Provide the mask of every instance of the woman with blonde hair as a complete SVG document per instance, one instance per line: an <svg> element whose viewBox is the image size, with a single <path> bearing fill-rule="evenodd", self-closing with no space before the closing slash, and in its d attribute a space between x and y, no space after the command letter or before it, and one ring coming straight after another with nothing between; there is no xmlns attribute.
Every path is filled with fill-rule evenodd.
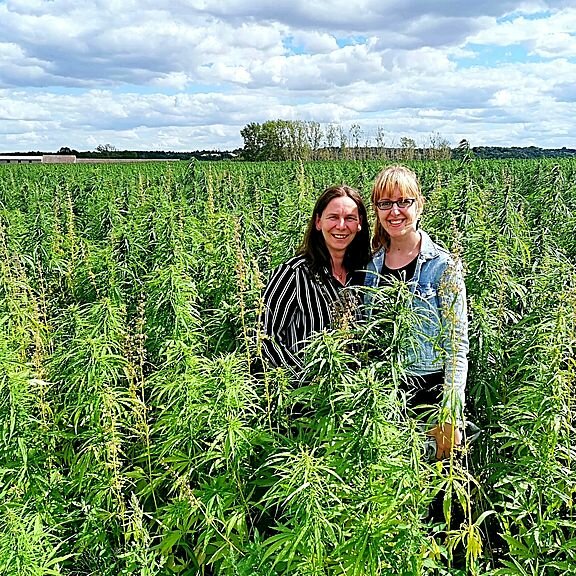
<svg viewBox="0 0 576 576"><path fill-rule="evenodd" d="M410 388L410 407L437 405L441 407L438 421L429 433L436 441L436 457L440 459L449 455L453 447L461 443L464 418L465 392L467 372L468 334L466 292L461 267L448 251L433 242L428 234L419 228L419 222L424 206L424 199L415 173L406 167L395 165L382 170L376 177L372 190L372 203L376 216L375 230L372 242L373 255L365 280L365 286L378 287L395 279L407 282L413 295L413 305L420 320L414 349L406 352L407 371ZM367 301L370 310L370 292Z"/></svg>

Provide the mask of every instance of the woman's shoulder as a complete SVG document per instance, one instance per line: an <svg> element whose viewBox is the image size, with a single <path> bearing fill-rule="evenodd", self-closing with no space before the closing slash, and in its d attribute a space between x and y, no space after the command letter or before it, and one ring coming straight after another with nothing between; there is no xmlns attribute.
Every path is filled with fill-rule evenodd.
<svg viewBox="0 0 576 576"><path fill-rule="evenodd" d="M306 258L302 255L297 255L288 259L284 264L287 268L297 269L308 268L308 263Z"/></svg>
<svg viewBox="0 0 576 576"><path fill-rule="evenodd" d="M372 253L371 257L366 266L367 270L374 269L380 269L384 260L386 251L385 247L380 247Z"/></svg>
<svg viewBox="0 0 576 576"><path fill-rule="evenodd" d="M432 241L426 233L422 232L423 236L422 251L424 258L421 269L420 277L421 281L435 283L439 284L447 274L451 277L459 278L462 277L462 264L459 258L453 254L447 249L436 242Z"/></svg>
<svg viewBox="0 0 576 576"><path fill-rule="evenodd" d="M306 259L302 256L298 255L292 257L273 268L271 276L276 276L281 275L292 274L296 275L301 271L305 271L307 268L307 264Z"/></svg>
<svg viewBox="0 0 576 576"><path fill-rule="evenodd" d="M421 230L422 241L421 252L426 259L431 259L438 258L441 263L448 264L452 264L455 259L451 252L446 248L437 242L432 240L428 234L425 231Z"/></svg>
<svg viewBox="0 0 576 576"><path fill-rule="evenodd" d="M308 273L308 265L305 257L300 255L292 257L278 265L272 270L271 277L272 278L291 276L295 277L303 273Z"/></svg>

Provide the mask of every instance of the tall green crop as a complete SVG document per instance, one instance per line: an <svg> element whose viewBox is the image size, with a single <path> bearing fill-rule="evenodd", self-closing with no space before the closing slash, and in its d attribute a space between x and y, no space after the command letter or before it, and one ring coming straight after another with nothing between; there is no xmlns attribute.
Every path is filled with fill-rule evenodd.
<svg viewBox="0 0 576 576"><path fill-rule="evenodd" d="M427 422L407 410L402 350L410 346L417 323L408 304L410 295L401 284L376 293L378 313L361 323L344 322L312 340L307 350L305 381L296 384L283 369L262 371L257 326L263 288L273 267L295 253L318 193L330 185L344 183L358 188L368 202L372 180L383 166L376 161L245 163L239 162L0 166L0 571L4 574L217 575L563 574L574 573L574 452L573 395L575 341L575 162L571 160L468 161L411 162L427 198L422 226L463 261L471 317L467 416L483 429L478 440L464 447L461 458L435 463L424 458ZM440 501L440 513L432 518L429 506Z"/></svg>

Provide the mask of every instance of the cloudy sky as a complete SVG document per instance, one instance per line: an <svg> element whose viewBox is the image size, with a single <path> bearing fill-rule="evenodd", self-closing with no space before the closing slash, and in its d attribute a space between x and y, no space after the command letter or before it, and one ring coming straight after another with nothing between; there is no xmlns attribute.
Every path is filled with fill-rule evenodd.
<svg viewBox="0 0 576 576"><path fill-rule="evenodd" d="M324 127L360 125L363 141L371 141L379 129L391 145L406 136L423 145L437 134L455 146L464 137L473 145L576 147L576 9L570 1L447 0L138 0L0 0L0 153L33 150L52 152L64 146L83 151L107 144L122 150L170 150L233 149L244 145L240 131L247 123L278 119L316 121Z"/></svg>

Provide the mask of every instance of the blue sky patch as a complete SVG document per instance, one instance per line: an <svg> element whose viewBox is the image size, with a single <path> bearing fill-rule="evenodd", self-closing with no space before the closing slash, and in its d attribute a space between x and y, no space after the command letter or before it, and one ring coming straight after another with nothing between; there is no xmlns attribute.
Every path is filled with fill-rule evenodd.
<svg viewBox="0 0 576 576"><path fill-rule="evenodd" d="M467 44L466 49L473 51L476 56L467 58L460 58L456 60L460 68L483 67L495 67L515 63L539 63L546 60L536 55L529 55L525 47L520 45L498 46L490 46L474 44Z"/></svg>
<svg viewBox="0 0 576 576"><path fill-rule="evenodd" d="M552 11L541 11L536 13L528 14L524 14L520 12L514 12L497 19L497 23L513 22L520 18L533 21L539 20L543 20L548 18L552 15Z"/></svg>
<svg viewBox="0 0 576 576"><path fill-rule="evenodd" d="M342 48L346 46L351 46L364 44L368 41L366 36L356 35L358 36L351 36L343 38L338 38L336 39L338 47Z"/></svg>

